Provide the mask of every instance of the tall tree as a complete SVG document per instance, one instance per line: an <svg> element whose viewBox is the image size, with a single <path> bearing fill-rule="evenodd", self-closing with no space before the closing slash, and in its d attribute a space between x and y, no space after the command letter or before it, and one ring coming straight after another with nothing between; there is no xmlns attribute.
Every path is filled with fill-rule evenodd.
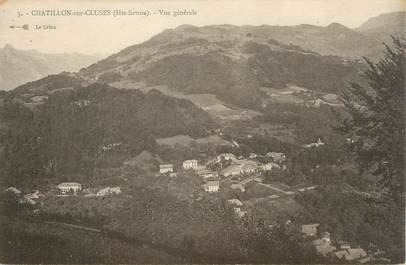
<svg viewBox="0 0 406 265"><path fill-rule="evenodd" d="M404 168L405 158L404 154L405 149L405 58L406 38L393 38L393 48L385 44L386 50L384 56L379 62L375 63L365 58L368 67L363 73L368 85L361 85L353 82L344 92L342 101L349 115L343 121L340 129L351 139L353 151L362 172L370 170L374 175L379 176L379 183L382 188L386 189L393 198L402 199L404 192L405 173Z"/></svg>

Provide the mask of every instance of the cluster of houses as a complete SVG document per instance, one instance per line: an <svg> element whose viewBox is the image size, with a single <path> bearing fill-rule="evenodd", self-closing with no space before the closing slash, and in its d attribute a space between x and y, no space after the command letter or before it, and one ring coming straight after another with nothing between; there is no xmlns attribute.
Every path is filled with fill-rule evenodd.
<svg viewBox="0 0 406 265"><path fill-rule="evenodd" d="M57 185L57 187L61 193L56 196L61 197L65 197L71 195L77 195L81 190L84 194L84 197L92 197L94 196L101 197L109 195L116 195L121 194L121 187L106 187L101 189L97 191L92 191L89 189L82 190L82 184L75 182L64 182ZM6 191L14 194L17 198L18 203L22 204L35 205L37 204L37 200L46 196L36 189L33 193L23 194L21 191L14 187L10 187L5 190Z"/></svg>
<svg viewBox="0 0 406 265"><path fill-rule="evenodd" d="M118 195L122 193L121 188L119 187L106 187L97 191L89 189L87 189L83 190L83 193L85 193L84 197L104 197L110 195Z"/></svg>
<svg viewBox="0 0 406 265"><path fill-rule="evenodd" d="M200 165L199 165L197 160L193 159L191 160L186 160L182 163L182 167L186 170L192 169L190 170L192 170L206 182L212 182L218 180L219 175L217 174L219 173L209 170L206 166Z"/></svg>
<svg viewBox="0 0 406 265"><path fill-rule="evenodd" d="M253 173L258 169L259 164L256 162L252 160L246 159L236 160L238 159L233 159L230 165L222 170L221 173L224 177L234 176Z"/></svg>
<svg viewBox="0 0 406 265"><path fill-rule="evenodd" d="M218 192L220 188L220 176L225 178L247 174L252 174L259 171L270 171L276 169L285 169L283 162L287 159L284 153L270 152L265 155L271 161L267 163L261 163L254 160L258 155L254 153L249 154L249 158L239 157L231 153L224 153L219 155L206 164L220 164L220 170L216 171L210 170L206 165L200 165L196 159L184 160L181 167L185 170L193 170L197 175L201 177L204 182L202 186L205 192L211 193ZM158 166L160 175L167 175L171 177L176 177L177 175L174 169L174 164L162 164ZM223 163L226 164L223 169Z"/></svg>
<svg viewBox="0 0 406 265"><path fill-rule="evenodd" d="M312 244L315 248L318 255L322 257L330 260L333 262L342 261L354 263L369 263L372 257L363 249L359 247L352 247L350 243L343 241L338 241L333 244L330 233L326 232L321 233L317 238L319 223L315 223L313 224L308 224L302 225L302 231L303 235L307 238L313 239Z"/></svg>
<svg viewBox="0 0 406 265"><path fill-rule="evenodd" d="M202 186L205 191L210 193L218 191L220 186L218 179L218 173L211 171L204 166L203 165L199 165L197 159L184 160L181 167L185 170L192 170L198 175L202 177L205 182ZM159 167L159 173L163 175L167 175L171 177L176 177L177 175L174 169L173 164L160 164Z"/></svg>
<svg viewBox="0 0 406 265"><path fill-rule="evenodd" d="M75 182L63 182L56 186L60 193L55 196L60 197L66 197L71 195L74 196L78 194L78 192L82 191L85 197L104 197L108 195L116 195L121 194L121 187L109 187L103 188L97 191L92 192L90 189L82 190L82 184ZM24 193L18 189L14 187L10 187L4 190L14 195L17 203L21 205L25 205L33 207L33 213L39 213L39 208L37 207L43 205L42 199L47 196L38 190L35 190L31 193Z"/></svg>
<svg viewBox="0 0 406 265"><path fill-rule="evenodd" d="M91 189L86 189L82 190L82 186L80 183L74 182L64 182L59 184L57 187L60 190L61 194L57 196L66 196L70 193L73 195L77 195L78 192L81 191L84 193L84 197L103 197L109 195L116 195L121 194L121 188L119 187L106 187L99 190Z"/></svg>
<svg viewBox="0 0 406 265"><path fill-rule="evenodd" d="M217 157L218 161L227 160L231 161L230 165L226 168L222 169L220 174L225 177L235 176L254 173L260 171L270 171L276 169L283 169L286 167L282 164L286 159L285 154L273 152L266 153L266 157L270 158L272 162L265 163L263 164L254 160L253 159L259 155L252 153L249 156L249 160L242 157L236 157L235 155L227 153L228 154L222 154Z"/></svg>

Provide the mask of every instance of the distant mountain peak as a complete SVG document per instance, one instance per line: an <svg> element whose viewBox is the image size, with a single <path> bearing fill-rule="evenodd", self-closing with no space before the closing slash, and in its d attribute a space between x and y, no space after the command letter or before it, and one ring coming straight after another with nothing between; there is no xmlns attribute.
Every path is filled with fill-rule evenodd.
<svg viewBox="0 0 406 265"><path fill-rule="evenodd" d="M9 90L21 85L44 77L51 74L56 74L63 71L76 71L93 63L100 59L99 57L76 54L52 54L42 53L35 50L22 50L14 48L11 44L7 44L2 48L0 48L0 90Z"/></svg>
<svg viewBox="0 0 406 265"><path fill-rule="evenodd" d="M350 30L350 29L343 25L339 23L334 22L330 24L325 28L327 28L333 30L346 30L346 31Z"/></svg>
<svg viewBox="0 0 406 265"><path fill-rule="evenodd" d="M374 33L385 31L391 34L400 32L405 31L405 27L406 11L400 11L398 12L393 12L381 14L377 16L371 18L359 26L356 30L361 32L365 32Z"/></svg>
<svg viewBox="0 0 406 265"><path fill-rule="evenodd" d="M198 27L188 24L183 24L175 28L178 30L186 30L193 29L197 29Z"/></svg>

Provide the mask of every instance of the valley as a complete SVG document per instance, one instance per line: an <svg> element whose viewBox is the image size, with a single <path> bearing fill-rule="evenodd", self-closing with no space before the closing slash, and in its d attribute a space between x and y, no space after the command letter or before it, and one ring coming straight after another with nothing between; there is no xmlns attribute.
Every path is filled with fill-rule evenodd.
<svg viewBox="0 0 406 265"><path fill-rule="evenodd" d="M382 56L384 47L378 43L383 37L380 20L392 22L390 32L398 32L398 24L385 15L371 20L355 30L336 23L325 26L302 25L292 26L243 26L223 25L201 26L184 25L164 30L143 43L135 44L77 71L57 73L25 80L9 91L0 91L0 215L0 260L9 263L219 263L388 263L404 261L403 238L399 233L404 225L404 216L391 192L403 184L395 182L395 187L380 185L388 162L362 168L360 160L387 152L398 154L403 131L398 132L400 111L391 105L369 121L368 126L379 119L380 125L348 132L349 117L359 118L359 109L380 100L371 93L374 72L371 61L362 61L362 55L377 61ZM373 141L363 143L368 133L385 136L376 150ZM347 93L352 85L368 100L352 101L356 97ZM381 79L397 89L402 80L393 74L392 79ZM365 146L372 148L359 154L355 151ZM390 124L397 133L384 131ZM356 119L354 129L365 121ZM362 86L371 89L363 94ZM393 102L402 97L393 96Z"/></svg>

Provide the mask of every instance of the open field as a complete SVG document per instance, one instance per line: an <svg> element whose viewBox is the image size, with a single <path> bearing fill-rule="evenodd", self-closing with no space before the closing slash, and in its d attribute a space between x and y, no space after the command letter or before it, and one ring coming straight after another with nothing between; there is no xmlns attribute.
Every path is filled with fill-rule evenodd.
<svg viewBox="0 0 406 265"><path fill-rule="evenodd" d="M260 90L266 93L269 98L265 101L270 104L274 103L289 104L297 104L295 105L304 104L314 104L315 107L319 107L321 103L322 104L338 107L343 105L339 100L339 98L336 94L332 93L315 92L312 90L306 88L293 85L289 85L282 89L277 89L269 87L261 87Z"/></svg>
<svg viewBox="0 0 406 265"><path fill-rule="evenodd" d="M295 144L295 137L294 130L293 128L289 128L288 126L284 124L266 123L262 123L257 126L251 128L250 127L248 131L253 134L266 135L277 139L280 141L293 144L294 142Z"/></svg>
<svg viewBox="0 0 406 265"><path fill-rule="evenodd" d="M251 215L261 218L270 222L274 222L281 217L286 217L283 219L288 219L295 216L301 212L302 208L292 197L286 196L278 196L280 197L272 196L268 196L261 198L253 198L245 202L245 203L250 211Z"/></svg>
<svg viewBox="0 0 406 265"><path fill-rule="evenodd" d="M177 135L172 137L160 138L156 140L159 145L167 145L173 147L176 145L187 146L193 143L207 145L205 144L222 145L231 145L231 143L230 142L223 139L216 135L213 135L206 137L195 139L189 136L185 135Z"/></svg>
<svg viewBox="0 0 406 265"><path fill-rule="evenodd" d="M208 112L211 115L216 118L228 120L250 119L256 116L260 115L260 113L252 110L244 109L239 108L234 106L230 106L226 104L222 101L218 99L215 95L209 94L185 94L169 87L165 85L153 86L147 86L145 82L136 82L129 80L122 80L122 81L111 83L112 86L122 89L138 89L144 92L147 92L153 89L157 90L168 96L190 100L192 102L197 106Z"/></svg>

